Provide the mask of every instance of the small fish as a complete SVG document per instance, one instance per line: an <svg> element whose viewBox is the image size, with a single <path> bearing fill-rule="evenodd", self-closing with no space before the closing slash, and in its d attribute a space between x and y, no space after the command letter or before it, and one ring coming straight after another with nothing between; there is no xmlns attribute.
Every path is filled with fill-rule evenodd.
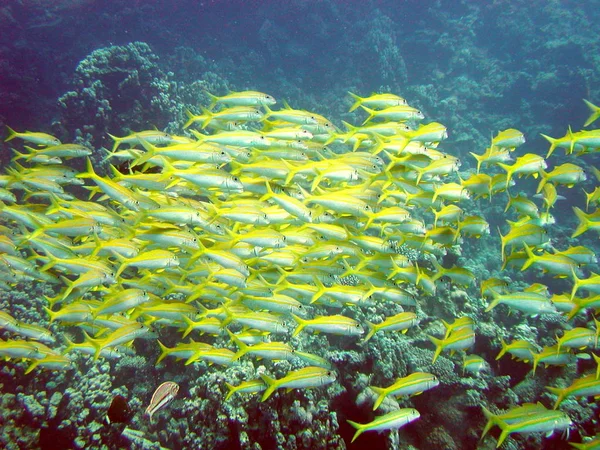
<svg viewBox="0 0 600 450"><path fill-rule="evenodd" d="M149 415L149 419L151 422L153 414L170 403L177 395L179 390L179 385L172 381L168 381L161 384L155 391L153 395L149 405L145 411L145 415Z"/></svg>
<svg viewBox="0 0 600 450"><path fill-rule="evenodd" d="M492 147L508 148L512 150L521 145L525 143L526 139L521 131L511 128L498 132L497 136L492 139Z"/></svg>
<svg viewBox="0 0 600 450"><path fill-rule="evenodd" d="M380 93L382 94L374 93L367 97L361 97L351 92L347 93L353 98L355 102L350 108L349 112L356 110L360 106L364 105L373 108L385 108L395 106L407 105L407 101L403 98L395 94L389 93Z"/></svg>
<svg viewBox="0 0 600 450"><path fill-rule="evenodd" d="M453 353L458 350L464 350L475 344L475 332L470 328L464 328L453 332L447 337L442 340L429 335L430 340L436 347L432 362L434 364L443 349L449 349Z"/></svg>
<svg viewBox="0 0 600 450"><path fill-rule="evenodd" d="M509 424L517 422L528 416L532 416L539 412L544 412L549 410L541 403L526 403L516 407L504 413L494 414L486 408L482 407L484 415L487 419L487 422L482 433L480 440L482 440L488 432L499 420Z"/></svg>
<svg viewBox="0 0 600 450"><path fill-rule="evenodd" d="M42 146L52 146L61 144L60 140L53 136L45 133L37 132L33 132L27 131L20 133L7 126L9 132L9 136L4 140L7 142L15 138L19 138L25 141L33 143Z"/></svg>
<svg viewBox="0 0 600 450"><path fill-rule="evenodd" d="M558 397L554 405L553 409L556 409L562 402L565 398L572 397L577 397L600 396L600 380L597 380L595 373L574 380L571 385L565 388L547 387L547 389Z"/></svg>
<svg viewBox="0 0 600 450"><path fill-rule="evenodd" d="M425 391L438 386L439 382L438 378L433 374L422 372L416 372L402 378L399 378L390 386L386 388L382 388L371 386L369 388L379 395L374 403L373 410L376 410L381 404L387 396L393 396L395 397L411 395L418 395Z"/></svg>
<svg viewBox="0 0 600 450"><path fill-rule="evenodd" d="M496 422L502 431L497 443L496 448L500 447L508 435L515 433L545 432L549 435L555 431L563 430L569 428L573 423L567 414L561 411L536 411L534 414L528 415L519 420L509 424L505 421L499 420Z"/></svg>
<svg viewBox="0 0 600 450"><path fill-rule="evenodd" d="M405 408L396 410L382 416L378 416L371 422L366 424L362 424L348 420L347 421L350 425L357 429L353 437L351 442L354 442L363 432L370 431L381 431L393 429L398 429L419 418L420 414L416 409L410 408Z"/></svg>
<svg viewBox="0 0 600 450"><path fill-rule="evenodd" d="M249 381L243 382L237 386L234 386L227 382L225 383L229 393L226 394L225 401L227 401L236 393L257 393L262 392L268 387L262 379L255 379Z"/></svg>
<svg viewBox="0 0 600 450"><path fill-rule="evenodd" d="M311 388L323 386L334 382L337 377L335 372L321 367L308 366L304 368L288 372L283 378L278 379L274 379L264 374L260 375L263 380L268 387L261 398L261 402L267 400L276 389L283 388L289 389L300 388Z"/></svg>

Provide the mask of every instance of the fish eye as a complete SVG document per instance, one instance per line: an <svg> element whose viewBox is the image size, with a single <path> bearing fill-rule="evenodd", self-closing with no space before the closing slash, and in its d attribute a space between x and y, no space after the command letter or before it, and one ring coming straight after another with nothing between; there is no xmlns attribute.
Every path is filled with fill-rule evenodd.
<svg viewBox="0 0 600 450"><path fill-rule="evenodd" d="M222 156L225 156L226 154L227 153L223 151L219 154Z"/></svg>
<svg viewBox="0 0 600 450"><path fill-rule="evenodd" d="M316 120L314 116L310 116L310 119Z"/></svg>
<svg viewBox="0 0 600 450"><path fill-rule="evenodd" d="M237 177L233 177L233 181L236 182L240 181L239 180Z"/></svg>

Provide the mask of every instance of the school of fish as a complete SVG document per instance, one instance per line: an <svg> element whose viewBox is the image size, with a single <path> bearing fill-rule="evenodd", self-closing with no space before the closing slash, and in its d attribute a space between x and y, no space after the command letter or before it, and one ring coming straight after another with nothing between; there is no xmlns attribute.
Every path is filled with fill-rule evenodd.
<svg viewBox="0 0 600 450"><path fill-rule="evenodd" d="M113 138L114 146L107 156L109 175L98 175L91 148L62 142L47 133L9 130L7 141L21 140L12 162L0 177L0 288L9 291L22 280L52 283L57 295L43 299L49 326L29 323L0 310L0 328L12 337L0 340L0 357L30 363L25 371L74 369L70 354L79 351L94 359L117 358L132 351L134 339L153 339L161 350L157 363L172 357L187 365L200 361L228 367L241 358L303 361L306 366L277 379L264 373L235 387L227 382L227 400L239 393L260 393L264 402L278 390L313 388L337 382L336 366L321 356L294 349L291 338L302 333L325 333L362 341L367 345L377 333L409 332L419 324L419 297L436 295L436 284L444 280L467 290L476 287L475 273L464 267L442 267L442 258L453 245L491 233L486 218L472 213L473 199L509 196L505 208L519 218L506 222L498 250L504 265L573 280L571 293L553 293L537 282L525 290L511 290L504 279L479 280L481 297L489 299L488 313L501 305L527 316L562 314L567 325L554 346L541 349L529 341L502 342L498 359L506 355L539 366L571 364L589 355L580 350L597 348L600 327L584 314L600 308L600 274L586 274L586 265L597 263L593 250L584 246L556 248L550 243L553 206L561 197L557 191L587 180L583 167L570 162L548 169L548 160L558 147L577 161L600 149L600 130L570 130L561 138L544 137L552 144L546 157L531 153L513 157L526 138L516 128L499 131L483 154L474 154L477 170L459 174L460 159L442 150L447 128L437 122L423 123L424 114L398 95L385 93L362 97L350 93L354 103L350 110L367 117L359 126L344 122L345 132L317 113L285 107L274 109L277 100L262 92L244 91L217 97L209 94L212 103L198 115L187 111L189 136L177 136L153 129ZM567 387L547 387L558 398L552 408L529 402L497 415L483 408L488 421L481 438L495 425L502 429L497 447L512 433L566 431L573 421L558 408L566 398L600 396L600 357L593 355L599 370L583 375ZM463 352L463 372L475 376L491 368L482 356L467 353L476 341L477 324L465 314L450 323L443 321L445 336L429 336L434 346L433 363L444 351ZM431 373L416 372L382 387L372 386L374 411L387 398L414 395L445 383ZM401 408L380 416L366 425L348 421L357 430L353 440L366 431L397 429L421 417L415 408ZM408 309L377 323L357 319L360 308L394 304ZM572 208L579 224L572 237L600 229L600 212ZM177 394L177 385L163 383L146 411L150 417ZM540 178L535 195L512 195L518 176ZM600 204L599 185L584 197L588 210ZM171 348L158 339L158 332L181 336ZM71 342L60 331L79 328L82 342ZM85 157L86 171L75 171L67 161ZM585 128L600 117L600 108L586 101L592 112ZM230 338L230 348L214 346L216 336ZM600 438L596 438L575 448L599 448ZM592 174L600 181L600 172L591 166Z"/></svg>

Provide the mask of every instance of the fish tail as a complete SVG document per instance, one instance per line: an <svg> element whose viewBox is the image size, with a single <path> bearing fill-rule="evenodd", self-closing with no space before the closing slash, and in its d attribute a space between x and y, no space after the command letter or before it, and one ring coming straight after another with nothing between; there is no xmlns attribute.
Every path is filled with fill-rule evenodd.
<svg viewBox="0 0 600 450"><path fill-rule="evenodd" d="M532 265L536 260L536 256L532 251L530 247L525 243L524 245L523 245L527 255L527 259L523 265L520 271L524 271Z"/></svg>
<svg viewBox="0 0 600 450"><path fill-rule="evenodd" d="M576 229L572 235L572 239L582 234L588 230L590 222L587 215L583 211L577 207L572 207L579 221L579 223Z"/></svg>
<svg viewBox="0 0 600 450"><path fill-rule="evenodd" d="M170 349L165 346L161 341L157 339L157 341L161 350L161 353L155 364L156 367L168 354Z"/></svg>
<svg viewBox="0 0 600 450"><path fill-rule="evenodd" d="M509 185L512 175L513 170L512 167L506 164L501 163L497 163L498 167L499 166L507 172L507 175L505 188L508 189Z"/></svg>
<svg viewBox="0 0 600 450"><path fill-rule="evenodd" d="M26 375L33 371L40 363L40 362L44 360L34 360L28 367L25 371L24 374Z"/></svg>
<svg viewBox="0 0 600 450"><path fill-rule="evenodd" d="M29 154L21 153L15 149L12 149L15 156L10 160L13 162L15 162L20 159L25 159L27 160L29 156Z"/></svg>
<svg viewBox="0 0 600 450"><path fill-rule="evenodd" d="M554 387L549 387L549 386L545 388L550 391L550 392L558 397L553 407L556 411L557 408L563 400L565 396L565 393L563 389Z"/></svg>
<svg viewBox="0 0 600 450"><path fill-rule="evenodd" d="M499 294L492 290L491 292L492 294L493 299L492 301L485 310L485 312L489 312L490 311L497 306L500 302L501 298L499 295Z"/></svg>
<svg viewBox="0 0 600 450"><path fill-rule="evenodd" d="M326 288L321 281L317 276L313 277L315 283L318 288L317 292L313 295L311 299L310 304L316 303L325 293L326 292Z"/></svg>
<svg viewBox="0 0 600 450"><path fill-rule="evenodd" d="M203 120L201 127L203 129L207 127L209 123L213 120L214 113L212 113L209 109L202 107L201 106L202 113L207 116L206 119Z"/></svg>
<svg viewBox="0 0 600 450"><path fill-rule="evenodd" d="M546 159L549 158L555 149L558 143L558 139L553 138L549 136L542 134L540 135L545 138L551 145L546 157Z"/></svg>
<svg viewBox="0 0 600 450"><path fill-rule="evenodd" d="M360 424L356 422L349 420L347 420L348 423L357 430L353 437L351 441L351 443L355 441L358 437L359 435L363 433L365 429L363 424Z"/></svg>
<svg viewBox="0 0 600 450"><path fill-rule="evenodd" d="M86 342L90 343L95 349L95 353L93 359L93 361L97 361L103 348L102 344L102 340L93 338L88 335L87 332L83 331L84 337Z"/></svg>
<svg viewBox="0 0 600 450"><path fill-rule="evenodd" d="M298 325L292 334L292 338L298 335L305 327L307 324L309 322L293 314L292 315L293 319L298 323Z"/></svg>
<svg viewBox="0 0 600 450"><path fill-rule="evenodd" d="M574 298L580 286L580 279L578 279L577 275L574 268L571 268L571 270L573 278L573 287L570 300L573 301Z"/></svg>
<svg viewBox="0 0 600 450"><path fill-rule="evenodd" d="M362 104L363 98L349 91L348 92L348 93L353 99L355 101L349 110L349 112L351 112L357 109Z"/></svg>
<svg viewBox="0 0 600 450"><path fill-rule="evenodd" d="M6 127L9 133L9 135L5 140L5 142L7 142L13 139L18 136L19 133L7 125Z"/></svg>
<svg viewBox="0 0 600 450"><path fill-rule="evenodd" d="M583 190L584 193L586 197L586 211L589 211L589 204L593 196L593 191L589 193L587 191Z"/></svg>
<svg viewBox="0 0 600 450"><path fill-rule="evenodd" d="M432 363L436 363L435 362L439 356L444 347L443 348L444 343L442 339L438 339L432 336L428 336L429 339L436 347L433 358Z"/></svg>
<svg viewBox="0 0 600 450"><path fill-rule="evenodd" d="M228 392L225 397L225 401L228 401L231 397L236 391L236 386L234 386L231 384L227 382L225 382L225 384L228 390Z"/></svg>
<svg viewBox="0 0 600 450"><path fill-rule="evenodd" d="M156 146L153 145L146 140L141 137L137 138L147 152L143 154L135 161L135 166L141 166L153 157L155 156Z"/></svg>
<svg viewBox="0 0 600 450"><path fill-rule="evenodd" d="M210 110L212 110L216 105L219 99L220 98L216 96L207 91L205 91L205 93L209 98L211 102L208 108Z"/></svg>
<svg viewBox="0 0 600 450"><path fill-rule="evenodd" d="M260 374L260 376L263 380L267 386L267 388L263 394L261 398L261 402L267 400L277 388L278 387L277 382L277 380L270 377L264 374Z"/></svg>
<svg viewBox="0 0 600 450"><path fill-rule="evenodd" d="M227 328L227 333L228 333L232 341L239 347L239 351L233 356L232 361L236 361L237 360L243 356L248 352L250 347L247 345L242 341L234 334L229 330Z"/></svg>
<svg viewBox="0 0 600 450"><path fill-rule="evenodd" d="M498 360L506 353L508 349L508 344L503 340L505 339L501 338L501 349L495 359Z"/></svg>
<svg viewBox="0 0 600 450"><path fill-rule="evenodd" d="M65 349L62 354L64 355L72 351L76 346L76 344L67 337L69 336L63 335L63 338L65 342L67 345Z"/></svg>
<svg viewBox="0 0 600 450"><path fill-rule="evenodd" d="M588 118L584 124L584 127L586 127L595 121L600 117L600 107L596 106L584 98L583 100L590 110L591 114Z"/></svg>
<svg viewBox="0 0 600 450"><path fill-rule="evenodd" d="M533 365L532 370L532 374L535 375L536 370L541 358L539 354L534 354L532 359Z"/></svg>
<svg viewBox="0 0 600 450"><path fill-rule="evenodd" d="M362 125L364 125L368 122L373 118L375 117L376 113L376 111L366 107L362 105L360 105L369 115L369 117L364 121Z"/></svg>
<svg viewBox="0 0 600 450"><path fill-rule="evenodd" d="M387 391L384 389L379 387L371 386L370 385L370 389L374 391L378 396L378 397L374 403L373 410L374 411L379 408L379 407L383 401L384 401L387 396Z"/></svg>
<svg viewBox="0 0 600 450"><path fill-rule="evenodd" d="M363 340L363 342L366 342L376 333L377 329L376 325L368 321L366 321L368 328L369 326L369 331L368 333Z"/></svg>
<svg viewBox="0 0 600 450"><path fill-rule="evenodd" d="M483 161L484 156L482 155L478 155L472 152L469 153L477 160L477 174L479 174L481 165Z"/></svg>
<svg viewBox="0 0 600 450"><path fill-rule="evenodd" d="M265 184L267 192L260 198L260 201L263 202L271 198L275 195L268 180L265 179Z"/></svg>
<svg viewBox="0 0 600 450"><path fill-rule="evenodd" d="M537 188L536 193L540 193L543 188L547 182L548 180L548 173L541 169L540 172L540 181Z"/></svg>
<svg viewBox="0 0 600 450"><path fill-rule="evenodd" d="M188 336L194 329L194 323L190 317L184 314L182 319L186 322L187 326L182 336L182 338L184 338Z"/></svg>
<svg viewBox="0 0 600 450"><path fill-rule="evenodd" d="M50 318L49 322L52 323L56 318L57 313L53 311L49 308L45 306L42 305L42 307L46 313L47 313Z"/></svg>
<svg viewBox="0 0 600 450"><path fill-rule="evenodd" d="M183 128L185 129L192 125L196 120L196 116L188 109L186 109L185 112L188 118L188 121L184 124Z"/></svg>
<svg viewBox="0 0 600 450"><path fill-rule="evenodd" d="M112 135L110 133L106 133L108 134L110 138L114 140L114 144L112 149L112 153L114 153L118 148L123 139Z"/></svg>
<svg viewBox="0 0 600 450"><path fill-rule="evenodd" d="M495 415L489 411L489 410L482 406L482 410L487 420L487 422L483 430L480 440L481 441L489 431L494 424L496 420L496 415Z"/></svg>
<svg viewBox="0 0 600 450"><path fill-rule="evenodd" d="M512 431L512 429L509 424L501 420L497 420L496 423L501 429L502 431L497 443L496 448L500 447L504 441Z"/></svg>

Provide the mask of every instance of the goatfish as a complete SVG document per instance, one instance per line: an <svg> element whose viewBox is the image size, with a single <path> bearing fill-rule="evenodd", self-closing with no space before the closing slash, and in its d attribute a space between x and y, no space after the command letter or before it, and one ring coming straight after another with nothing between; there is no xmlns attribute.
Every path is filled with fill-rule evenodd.
<svg viewBox="0 0 600 450"><path fill-rule="evenodd" d="M283 360L290 360L294 359L294 349L289 344L281 342L264 342L249 346L247 345L234 335L231 331L227 330L231 338L239 348L239 351L234 355L233 360L237 360L246 354L251 354L257 357L276 361Z"/></svg>
<svg viewBox="0 0 600 450"><path fill-rule="evenodd" d="M274 97L268 94L256 91L241 91L239 92L233 92L223 96L216 96L208 92L205 92L211 102L208 109L211 110L217 105L238 106L262 106L266 105L269 106L273 105L277 102Z"/></svg>
<svg viewBox="0 0 600 450"><path fill-rule="evenodd" d="M505 170L507 175L505 188L508 188L510 180L511 180L513 175L517 175L521 176L526 175L533 175L535 179L541 171L546 169L547 165L543 157L532 153L528 153L518 158L511 166L502 163L498 163L498 166Z"/></svg>
<svg viewBox="0 0 600 450"><path fill-rule="evenodd" d="M481 372L491 369L489 365L482 357L475 355L466 355L465 353L463 361L463 373L467 372L477 377Z"/></svg>
<svg viewBox="0 0 600 450"><path fill-rule="evenodd" d="M554 306L546 295L534 292L529 292L525 291L519 292L514 292L506 294L499 294L494 291L492 293L493 299L485 311L488 312L500 304L504 304L512 308L523 312L528 315L536 316L539 314L556 313L558 312Z"/></svg>
<svg viewBox="0 0 600 450"><path fill-rule="evenodd" d="M513 150L517 147L525 143L526 140L524 134L520 131L512 128L501 131L493 138L491 143L492 147L507 148Z"/></svg>
<svg viewBox="0 0 600 450"><path fill-rule="evenodd" d="M370 431L381 431L394 429L398 429L416 420L420 417L420 413L416 409L410 408L405 408L396 410L384 415L376 417L372 422L366 424L362 424L348 420L347 421L350 425L357 429L353 437L351 442L354 442L363 432Z"/></svg>
<svg viewBox="0 0 600 450"><path fill-rule="evenodd" d="M436 347L433 358L432 363L436 361L441 352L446 349L451 350L452 355L455 351L467 349L475 343L475 333L472 328L466 327L453 332L449 336L442 339L438 339L432 336L428 336L430 340Z"/></svg>
<svg viewBox="0 0 600 450"><path fill-rule="evenodd" d="M234 386L227 382L225 384L229 392L226 394L225 401L227 401L236 393L257 393L262 392L268 387L262 379L255 379L240 383L238 386Z"/></svg>
<svg viewBox="0 0 600 450"><path fill-rule="evenodd" d="M497 421L497 425L501 428L502 431L497 443L496 448L500 447L508 435L515 433L521 433L544 432L548 435L552 434L554 431L567 429L572 425L572 421L567 414L561 411L538 411L510 424L500 420Z"/></svg>
<svg viewBox="0 0 600 450"><path fill-rule="evenodd" d="M88 157L87 162L87 172L81 173L76 176L79 178L90 178L94 181L101 191L114 201L122 205L131 211L140 211L140 196L135 195L131 190L105 177L101 177L96 174L90 159Z"/></svg>
<svg viewBox="0 0 600 450"><path fill-rule="evenodd" d="M115 254L122 262L114 278L118 278L125 269L129 267L134 267L146 269L165 269L171 267L179 267L179 259L175 254L167 250L156 249L144 252L132 258L125 258L117 254Z"/></svg>
<svg viewBox="0 0 600 450"><path fill-rule="evenodd" d="M151 337L153 334L149 328L138 322L134 322L132 323L118 328L107 336L102 338L92 338L84 332L85 336L87 342L93 345L96 350L94 357L94 362L98 359L103 349L120 345L134 340L141 337Z"/></svg>
<svg viewBox="0 0 600 450"><path fill-rule="evenodd" d="M124 137L119 137L108 134L114 141L114 145L112 150L113 154L121 144L125 143L131 145L141 144L142 139L152 144L159 145L167 145L175 142L176 140L167 133L157 130L145 130L147 131L136 132Z"/></svg>
<svg viewBox="0 0 600 450"><path fill-rule="evenodd" d="M145 411L145 415L149 416L149 421L151 421L153 415L159 410L167 405L177 396L179 390L179 386L176 382L168 381L161 384L154 392L149 405Z"/></svg>
<svg viewBox="0 0 600 450"><path fill-rule="evenodd" d="M527 259L520 270L523 271L534 265L542 270L544 274L548 273L554 275L558 278L567 278L572 272L577 270L578 264L575 260L567 256L559 254L552 254L544 252L540 255L536 255L527 244L523 244L527 257Z"/></svg>
<svg viewBox="0 0 600 450"><path fill-rule="evenodd" d="M351 92L347 93L356 101L350 108L349 112L356 110L360 106L364 105L373 108L385 108L395 106L400 106L407 105L407 101L403 98L395 94L389 93L374 93L367 97L361 97Z"/></svg>
<svg viewBox="0 0 600 450"><path fill-rule="evenodd" d="M590 229L600 232L600 209L590 214L585 213L581 209L577 207L573 207L573 210L575 213L579 222L579 223L576 229L572 235L572 239L582 234Z"/></svg>
<svg viewBox="0 0 600 450"><path fill-rule="evenodd" d="M552 171L548 173L541 169L541 179L536 191L538 194L542 190L546 183L551 182L551 183L565 185L572 188L575 184L587 179L586 175L582 167L571 163L565 163L555 168Z"/></svg>
<svg viewBox="0 0 600 450"><path fill-rule="evenodd" d="M399 378L390 386L386 388L371 386L369 388L379 395L374 403L373 410L377 409L385 399L388 396L395 396L393 397L412 395L418 395L425 391L433 388L439 385L439 380L435 375L423 372L416 372L402 378Z"/></svg>
<svg viewBox="0 0 600 450"><path fill-rule="evenodd" d="M364 125L373 119L378 118L391 121L420 120L424 119L423 113L419 110L408 105L389 106L381 110L374 110L362 105L359 106L368 113L369 117L361 124Z"/></svg>
<svg viewBox="0 0 600 450"><path fill-rule="evenodd" d="M594 317L594 321L598 330L594 331L580 326L564 332L563 336L559 339L556 335L557 341L557 353L560 352L561 347L583 349L593 344L597 348L599 330L598 329L599 323Z"/></svg>
<svg viewBox="0 0 600 450"><path fill-rule="evenodd" d="M304 368L288 372L288 374L282 378L278 379L274 379L264 374L259 375L268 387L263 394L261 401L268 399L276 389L283 388L289 389L300 388L309 388L320 387L334 382L337 377L335 372L321 367L309 366Z"/></svg>
<svg viewBox="0 0 600 450"><path fill-rule="evenodd" d="M9 135L5 140L5 142L11 141L12 139L17 138L24 140L24 141L33 143L40 146L51 146L60 145L61 141L57 138L49 134L40 132L33 132L27 131L20 133L7 126L8 131Z"/></svg>
<svg viewBox="0 0 600 450"><path fill-rule="evenodd" d="M500 421L509 424L515 423L529 416L535 415L540 412L545 412L549 411L542 403L538 402L539 403L528 403L515 407L504 413L494 414L483 406L482 409L487 420L487 422L483 430L480 440L481 441L492 427Z"/></svg>
<svg viewBox="0 0 600 450"><path fill-rule="evenodd" d="M562 402L566 398L570 397L599 396L600 394L600 380L597 379L595 373L594 373L575 380L570 386L565 388L547 387L549 391L558 396L553 408L556 409Z"/></svg>
<svg viewBox="0 0 600 450"><path fill-rule="evenodd" d="M501 350L496 357L496 360L499 360L505 353L509 353L511 357L521 361L528 362L533 359L535 354L538 350L535 345L527 341L523 340L516 340L508 344L501 338Z"/></svg>
<svg viewBox="0 0 600 450"><path fill-rule="evenodd" d="M417 314L410 312L403 312L394 316L388 317L381 323L375 324L368 321L366 323L370 330L368 334L364 337L364 342L368 341L377 331L402 331L402 333L406 333L408 329L418 324Z"/></svg>
<svg viewBox="0 0 600 450"><path fill-rule="evenodd" d="M306 320L292 314L292 316L298 324L292 335L293 338L298 335L304 328L315 330L313 331L338 335L353 336L361 336L364 332L363 327L355 320L342 315L318 316L314 319Z"/></svg>

